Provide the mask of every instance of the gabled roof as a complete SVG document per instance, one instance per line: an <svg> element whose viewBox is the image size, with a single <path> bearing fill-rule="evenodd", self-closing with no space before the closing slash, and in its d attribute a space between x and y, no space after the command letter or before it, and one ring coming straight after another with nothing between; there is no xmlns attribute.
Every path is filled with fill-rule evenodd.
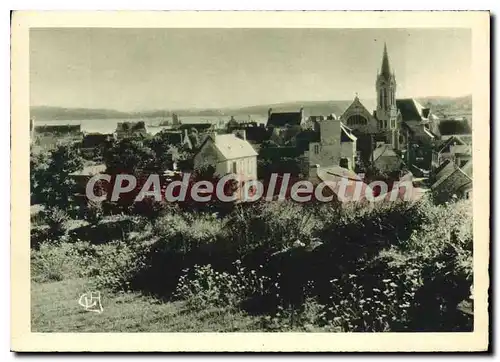
<svg viewBox="0 0 500 362"><path fill-rule="evenodd" d="M400 112L404 122L413 121L420 121L425 120L428 118L430 111L428 108L424 108L418 101L412 98L405 99L396 99L396 105Z"/></svg>
<svg viewBox="0 0 500 362"><path fill-rule="evenodd" d="M217 149L226 160L241 158L246 157L257 156L257 153L250 143L248 141L241 139L237 137L233 134L225 134L221 135L216 135L215 140L211 137L207 138L206 142L212 141Z"/></svg>
<svg viewBox="0 0 500 362"><path fill-rule="evenodd" d="M440 180L442 180L449 176L455 170L456 166L451 160L447 160L437 168L435 172L436 178L436 183Z"/></svg>
<svg viewBox="0 0 500 362"><path fill-rule="evenodd" d="M446 141L439 146L439 150L438 151L439 153L448 152L450 151L450 147L454 144L463 145L467 144L459 137L454 136L449 138Z"/></svg>
<svg viewBox="0 0 500 362"><path fill-rule="evenodd" d="M341 122L340 125L342 131L341 136L341 142L354 142L358 139L357 138L352 132L352 129L346 126Z"/></svg>
<svg viewBox="0 0 500 362"><path fill-rule="evenodd" d="M380 157L399 157L394 151L392 147L389 145L385 144L378 147L373 150L373 154L372 157L373 161L377 161Z"/></svg>
<svg viewBox="0 0 500 362"><path fill-rule="evenodd" d="M471 134L472 130L469 124L466 120L442 120L438 126L439 132L442 136L453 135L464 135Z"/></svg>
<svg viewBox="0 0 500 362"><path fill-rule="evenodd" d="M465 165L461 167L461 169L465 174L471 178L472 178L473 174L473 165L472 160L468 160L466 164Z"/></svg>
<svg viewBox="0 0 500 362"><path fill-rule="evenodd" d="M283 127L288 124L289 125L301 125L302 119L302 114L299 110L299 112L283 112L271 113L268 119L267 124L268 127Z"/></svg>
<svg viewBox="0 0 500 362"><path fill-rule="evenodd" d="M333 166L329 167L317 167L317 176L321 181L325 182L326 186L334 192L341 202L352 201L361 201L366 200L365 194L372 192L369 187L355 172L339 166ZM355 182L348 182L344 189L341 185L343 179ZM360 199L357 199L358 195Z"/></svg>
<svg viewBox="0 0 500 362"><path fill-rule="evenodd" d="M431 187L434 190L438 189L445 190L450 193L459 191L460 189L469 188L472 186L472 178L465 172L459 167L452 163L451 164L449 164L453 166L453 171L445 175L437 180Z"/></svg>

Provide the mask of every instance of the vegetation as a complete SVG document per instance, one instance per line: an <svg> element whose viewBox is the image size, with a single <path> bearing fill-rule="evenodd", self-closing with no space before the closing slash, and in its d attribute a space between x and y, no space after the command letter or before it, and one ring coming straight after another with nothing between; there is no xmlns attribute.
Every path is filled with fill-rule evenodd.
<svg viewBox="0 0 500 362"><path fill-rule="evenodd" d="M426 199L416 202L387 202L374 205L353 203L345 205L318 203L299 204L289 201L277 201L230 205L225 210L211 205L194 210L190 207L150 203L114 211L101 204L90 204L84 212L74 213L73 185L67 176L81 164L78 153L69 146L60 146L45 156L32 156L32 198L44 206L37 216L32 216L32 232L33 328L37 331L290 331L472 331L472 313L463 311L463 305L472 306L472 209L469 200L437 205ZM135 168L138 162L157 159L155 149L137 141L126 141L135 151L126 150L124 141L115 146L116 155L108 155L110 164ZM90 324L77 302L79 295L89 290L100 290L103 296L104 319L92 315ZM202 171L197 177L207 177Z"/></svg>
<svg viewBox="0 0 500 362"><path fill-rule="evenodd" d="M472 328L472 317L459 311L457 306L464 301L471 303L470 292L472 285L472 219L467 202L438 206L428 203L385 205L371 209L357 207L341 209L323 205L308 206L285 202L272 202L236 208L225 218L203 213L169 212L155 220L154 225L144 220L126 231L126 235L105 240L78 241L65 237L57 245L47 242L32 253L33 277L37 282L58 281L83 277L95 288L113 295L124 292L147 296L166 303L179 302L194 313L207 309L224 307L224 314L259 317L259 330L290 330L375 331L466 331Z"/></svg>

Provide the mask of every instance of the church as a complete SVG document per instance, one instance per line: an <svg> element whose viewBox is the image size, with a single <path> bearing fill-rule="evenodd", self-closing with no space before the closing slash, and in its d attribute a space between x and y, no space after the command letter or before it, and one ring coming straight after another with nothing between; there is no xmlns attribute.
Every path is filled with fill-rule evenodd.
<svg viewBox="0 0 500 362"><path fill-rule="evenodd" d="M384 45L382 64L376 78L376 96L377 102L376 109L371 113L361 102L357 96L351 104L340 117L341 122L351 129L353 134L357 137L358 152L362 159L368 162L376 145L388 146L402 155L406 154L409 142L417 144L423 147L430 146L435 137L433 131L438 125L438 118L431 113L430 109L423 106L415 99L396 99L397 82L395 74L391 69L386 43Z"/></svg>

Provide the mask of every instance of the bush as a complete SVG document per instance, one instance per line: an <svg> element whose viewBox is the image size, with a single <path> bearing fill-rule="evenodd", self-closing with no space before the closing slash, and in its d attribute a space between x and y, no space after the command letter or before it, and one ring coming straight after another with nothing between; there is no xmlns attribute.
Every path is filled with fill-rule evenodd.
<svg viewBox="0 0 500 362"><path fill-rule="evenodd" d="M45 210L41 211L42 218L48 227L47 235L51 240L56 241L66 233L66 223L69 219L68 214L64 210L57 208L48 208Z"/></svg>
<svg viewBox="0 0 500 362"><path fill-rule="evenodd" d="M176 297L187 301L189 306L194 309L199 310L209 307L217 307L222 305L229 308L236 308L249 298L268 295L273 288L276 288L268 277L259 274L254 270L248 270L242 266L240 261L238 260L234 263L235 273L219 272L213 269L211 265L200 266L196 265L191 269L187 269L183 270L184 274L179 279L175 293Z"/></svg>
<svg viewBox="0 0 500 362"><path fill-rule="evenodd" d="M49 243L42 243L38 250L32 250L31 255L31 274L34 281L41 282L58 281L68 279L82 277L87 275L87 267L85 262L80 258L80 250L88 245L83 244L63 243L56 246Z"/></svg>
<svg viewBox="0 0 500 362"><path fill-rule="evenodd" d="M289 248L297 241L308 245L314 240L317 232L321 227L320 221L313 212L304 205L299 204L289 201L277 202L257 203L250 205L240 205L229 215L225 222L228 238L234 244L239 257L244 258L250 254L261 253L260 258L269 256L273 253Z"/></svg>
<svg viewBox="0 0 500 362"><path fill-rule="evenodd" d="M133 289L131 284L138 271L144 268L144 257L146 253L147 246L141 243L134 244L133 242L126 243L124 242L112 242L112 243L101 245L93 245L91 249L87 252L86 258L92 258L93 260L89 268L89 275L95 276L94 281L97 288L108 288L114 291L125 291Z"/></svg>

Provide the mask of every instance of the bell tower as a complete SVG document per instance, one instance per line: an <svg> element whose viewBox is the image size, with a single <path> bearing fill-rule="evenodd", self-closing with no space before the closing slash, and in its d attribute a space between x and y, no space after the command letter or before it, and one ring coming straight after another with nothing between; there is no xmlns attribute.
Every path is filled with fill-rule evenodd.
<svg viewBox="0 0 500 362"><path fill-rule="evenodd" d="M398 127L397 121L398 111L396 105L396 83L395 74L391 72L390 64L386 45L384 42L384 47L381 70L377 75L376 85L377 97L377 103L376 116L378 124L378 131L387 133L387 143L392 144L394 148L398 148L398 137L397 133Z"/></svg>

